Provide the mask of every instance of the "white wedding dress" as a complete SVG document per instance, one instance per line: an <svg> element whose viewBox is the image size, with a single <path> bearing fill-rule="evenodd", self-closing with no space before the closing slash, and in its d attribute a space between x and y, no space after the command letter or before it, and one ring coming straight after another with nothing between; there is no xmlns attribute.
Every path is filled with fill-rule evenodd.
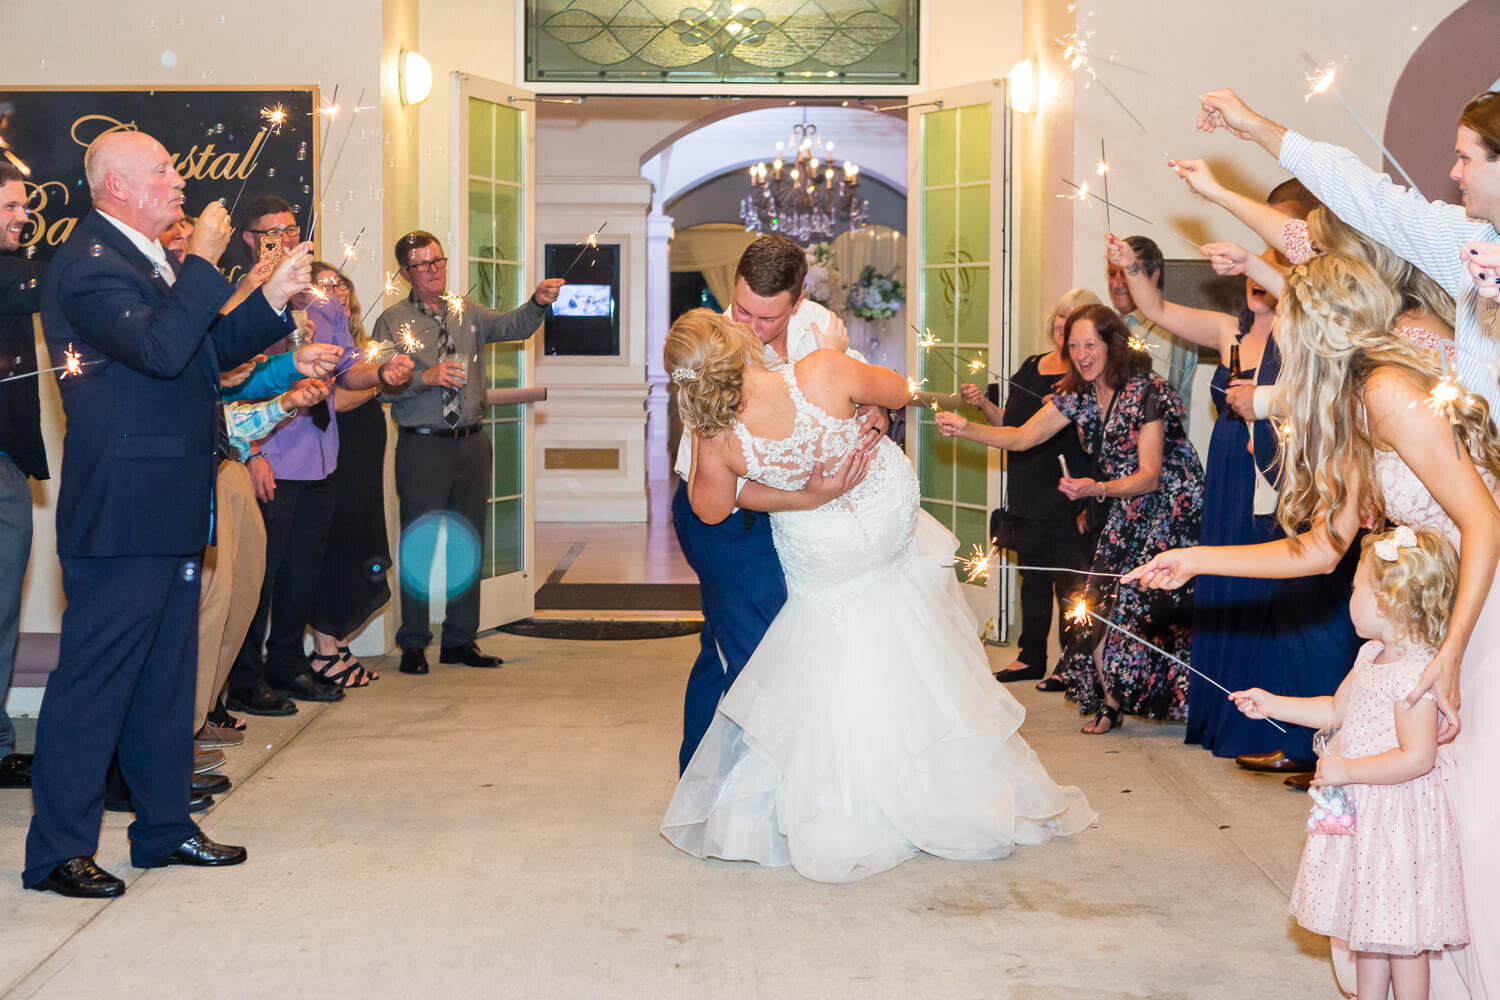
<svg viewBox="0 0 1500 1000"><path fill-rule="evenodd" d="M1082 831L1097 819L1080 790L1056 784L1018 731L1026 711L994 678L950 567L957 539L918 507L917 476L902 450L883 438L864 481L843 497L816 510L771 515L773 535L786 577L788 600L719 708L668 807L661 833L689 855L792 867L819 882L849 882L887 870L921 852L961 861L1004 858L1015 848ZM739 423L734 426L753 480L784 490L800 489L819 460L832 469L859 439L857 420L832 418L805 399L789 364L781 368L797 414L792 436L778 442L755 438Z"/></svg>

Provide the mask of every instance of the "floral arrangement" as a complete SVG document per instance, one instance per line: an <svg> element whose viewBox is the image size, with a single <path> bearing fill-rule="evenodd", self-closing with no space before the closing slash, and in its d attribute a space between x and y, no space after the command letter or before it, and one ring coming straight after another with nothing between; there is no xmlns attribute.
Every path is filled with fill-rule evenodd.
<svg viewBox="0 0 1500 1000"><path fill-rule="evenodd" d="M847 307L857 317L867 320L890 318L903 306L905 289L903 283L889 275L879 274L874 267L866 265L861 272L859 279L848 288Z"/></svg>
<svg viewBox="0 0 1500 1000"><path fill-rule="evenodd" d="M806 251L808 271L804 281L804 287L807 297L821 305L828 307L833 305L839 282L832 248L827 240L809 245Z"/></svg>

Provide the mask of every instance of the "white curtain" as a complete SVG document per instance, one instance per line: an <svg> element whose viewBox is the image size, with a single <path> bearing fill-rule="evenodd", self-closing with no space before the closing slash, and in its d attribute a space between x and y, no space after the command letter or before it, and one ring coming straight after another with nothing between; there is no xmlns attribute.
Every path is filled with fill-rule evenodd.
<svg viewBox="0 0 1500 1000"><path fill-rule="evenodd" d="M865 266L873 266L877 273L892 276L906 285L906 297L902 308L889 318L867 321L854 316L844 304L842 291L833 306L849 328L851 346L861 351L870 362L893 368L905 375L906 337L908 332L906 303L910 302L913 290L906 278L906 239L903 233L888 226L870 225L860 230L841 234L830 243L840 281L846 288L856 283Z"/></svg>
<svg viewBox="0 0 1500 1000"><path fill-rule="evenodd" d="M737 224L727 223L707 223L676 231L670 245L669 268L672 272L701 272L711 292L722 308L728 309L733 288L735 267L744 251L756 237Z"/></svg>

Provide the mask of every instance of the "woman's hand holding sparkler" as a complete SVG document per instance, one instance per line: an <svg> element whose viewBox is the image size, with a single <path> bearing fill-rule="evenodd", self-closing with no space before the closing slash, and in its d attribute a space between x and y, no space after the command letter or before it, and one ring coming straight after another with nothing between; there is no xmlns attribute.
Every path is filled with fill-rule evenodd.
<svg viewBox="0 0 1500 1000"><path fill-rule="evenodd" d="M948 411L939 411L933 416L942 435L949 437L963 437L971 422L959 414Z"/></svg>
<svg viewBox="0 0 1500 1000"><path fill-rule="evenodd" d="M1202 251L1209 258L1211 265L1219 276L1234 276L1247 274L1249 254L1243 247L1233 242L1216 242L1203 245Z"/></svg>
<svg viewBox="0 0 1500 1000"><path fill-rule="evenodd" d="M1109 263L1122 269L1127 268L1137 260L1137 255L1130 245L1111 234L1106 234L1106 255Z"/></svg>
<svg viewBox="0 0 1500 1000"><path fill-rule="evenodd" d="M326 379L333 374L337 363L344 353L344 348L335 344L312 343L299 348L293 352L293 360L296 370L305 377L312 379Z"/></svg>
<svg viewBox="0 0 1500 1000"><path fill-rule="evenodd" d="M1099 482L1092 478L1075 478L1064 476L1059 480L1058 489L1071 500L1075 500L1100 497L1104 495Z"/></svg>
<svg viewBox="0 0 1500 1000"><path fill-rule="evenodd" d="M1162 552L1146 563L1125 574L1121 579L1122 584L1136 584L1147 589L1178 589L1193 579L1200 572L1195 548L1179 548Z"/></svg>
<svg viewBox="0 0 1500 1000"><path fill-rule="evenodd" d="M283 410L290 413L302 408L316 405L324 401L329 396L330 386L327 381L313 378L307 378L298 381L280 397L280 404Z"/></svg>
<svg viewBox="0 0 1500 1000"><path fill-rule="evenodd" d="M1193 192L1211 202L1217 203L1224 192L1224 189L1204 159L1170 159L1167 164L1186 184Z"/></svg>
<svg viewBox="0 0 1500 1000"><path fill-rule="evenodd" d="M1493 300L1500 298L1500 246L1488 243L1476 242L1465 246L1460 253L1461 260L1465 263L1481 297Z"/></svg>

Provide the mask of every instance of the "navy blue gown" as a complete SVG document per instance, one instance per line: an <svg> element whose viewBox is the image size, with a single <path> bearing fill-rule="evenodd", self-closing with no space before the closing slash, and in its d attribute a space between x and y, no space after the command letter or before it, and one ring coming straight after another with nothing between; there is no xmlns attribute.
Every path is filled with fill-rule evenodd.
<svg viewBox="0 0 1500 1000"><path fill-rule="evenodd" d="M1275 580L1203 575L1197 580L1193 617L1193 664L1233 691L1261 683L1261 639L1268 631ZM1210 392L1218 411L1207 456L1201 537L1201 545L1244 545L1261 543L1279 537L1274 516L1256 517L1253 512L1256 467L1247 447L1250 429L1224 402L1229 370L1221 363L1213 376ZM1208 748L1217 756L1228 757L1277 749L1279 734L1265 723L1246 718L1231 705L1222 691L1194 676L1189 682L1186 742ZM1267 358L1273 352L1268 341Z"/></svg>

